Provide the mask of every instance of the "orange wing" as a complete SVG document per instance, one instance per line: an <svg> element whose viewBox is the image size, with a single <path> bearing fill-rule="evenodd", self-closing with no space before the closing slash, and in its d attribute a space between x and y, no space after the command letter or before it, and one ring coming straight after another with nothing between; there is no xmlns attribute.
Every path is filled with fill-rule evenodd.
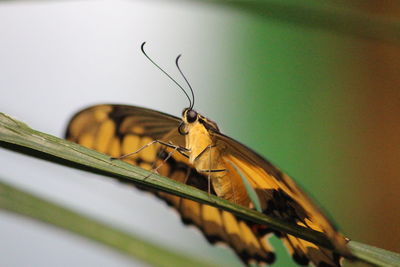
<svg viewBox="0 0 400 267"><path fill-rule="evenodd" d="M176 145L185 146L184 137L177 132L181 119L159 112L139 107L118 105L98 105L83 110L74 116L69 123L66 135L67 139L111 156L116 157L133 152L154 140L161 140L167 142L171 142ZM213 207L161 192L153 192L173 207L180 213L182 221L186 224L193 224L199 228L210 243L222 242L228 244L245 263L254 263L258 262L271 263L275 260L273 250L265 236L266 231L261 234L253 229L253 224L242 221L230 213ZM162 175L206 191L208 190L208 184L206 176L197 172L185 157L175 152L168 160L164 162L171 150L155 144L123 160L149 170L162 164L158 171ZM210 192L214 193L212 187Z"/></svg>

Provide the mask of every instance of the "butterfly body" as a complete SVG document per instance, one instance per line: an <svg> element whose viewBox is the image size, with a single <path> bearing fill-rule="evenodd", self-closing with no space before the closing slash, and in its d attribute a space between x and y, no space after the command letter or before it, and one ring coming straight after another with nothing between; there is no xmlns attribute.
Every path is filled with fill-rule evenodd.
<svg viewBox="0 0 400 267"><path fill-rule="evenodd" d="M118 157L138 151L123 160L149 170L156 169L162 175L209 192L237 204L250 208L254 208L243 181L245 179L257 194L263 213L305 227L325 233L337 250L348 253L345 239L289 176L283 173L268 161L247 147L221 133L216 123L208 119L190 108L184 109L181 119L164 113L140 107L119 105L96 105L83 110L74 116L70 121L66 135L68 139L107 154L113 157ZM273 263L275 256L267 238L275 232L282 240L295 261L305 266L310 262L317 266L340 266L340 258L338 254L287 234L274 231L265 226L244 221L225 211L206 205L161 192L154 192L157 196L163 199L180 213L183 222L196 225L210 242L220 241L228 244L245 263Z"/></svg>
<svg viewBox="0 0 400 267"><path fill-rule="evenodd" d="M226 156L226 145L218 139L216 135L219 131L217 124L193 110L184 109L182 118L185 134L186 147L190 153L189 160L198 172L206 175L216 194L218 196L238 204L248 207L251 202L247 195L246 190L240 176L235 175L236 172L232 172L232 166L225 160ZM193 118L188 117L190 111L192 114Z"/></svg>

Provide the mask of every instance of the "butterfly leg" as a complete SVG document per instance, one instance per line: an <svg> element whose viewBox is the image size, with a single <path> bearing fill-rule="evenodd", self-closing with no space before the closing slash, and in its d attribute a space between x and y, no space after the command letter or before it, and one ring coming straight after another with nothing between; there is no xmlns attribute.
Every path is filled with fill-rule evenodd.
<svg viewBox="0 0 400 267"><path fill-rule="evenodd" d="M194 160L195 161L199 160L204 154L206 151L210 151L209 154L209 167L211 170L211 148L216 147L216 145L209 144L203 151L202 151L198 154ZM211 192L211 172L210 170L206 171L208 170L204 171L204 172L208 172L208 193L210 196Z"/></svg>
<svg viewBox="0 0 400 267"><path fill-rule="evenodd" d="M198 172L205 172L209 173L207 172L213 173L220 172L229 171L226 169L211 169L207 170L198 170Z"/></svg>
<svg viewBox="0 0 400 267"><path fill-rule="evenodd" d="M168 155L164 158L162 163L157 166L157 167L152 169L152 173L145 177L144 180L145 180L150 177L153 173L157 173L158 175L158 169L162 167L173 154L174 153L177 151L178 147L175 147L172 151L168 153Z"/></svg>
<svg viewBox="0 0 400 267"><path fill-rule="evenodd" d="M211 144L207 146L203 151L198 154L194 160L195 161L199 160L200 157L204 155L204 153L214 147L216 147L216 145L211 145ZM210 157L211 158L211 154ZM211 159L209 160L211 161Z"/></svg>
<svg viewBox="0 0 400 267"><path fill-rule="evenodd" d="M201 172L208 173L208 194L211 195L211 173L224 172L228 170L226 169L209 169L207 170L198 170L196 171Z"/></svg>
<svg viewBox="0 0 400 267"><path fill-rule="evenodd" d="M156 172L157 172L157 170L161 167L163 167L161 166L167 162L167 161L173 154L174 153L177 151L177 147L175 148L170 152L168 154L163 160L163 162L157 166L157 167L152 170Z"/></svg>
<svg viewBox="0 0 400 267"><path fill-rule="evenodd" d="M209 156L209 164L208 179L208 194L210 197L211 193L211 171L210 173L211 165L211 145L208 146Z"/></svg>
<svg viewBox="0 0 400 267"><path fill-rule="evenodd" d="M172 148L177 151L184 156L188 158L189 157L186 153L186 152L190 152L188 149L180 146L173 145L172 143L168 143L160 140L155 140L143 146L137 150L133 152L123 155L119 157L112 157L109 159L113 160L117 159L121 160L128 157L138 153L148 147L156 143L163 145L167 147Z"/></svg>
<svg viewBox="0 0 400 267"><path fill-rule="evenodd" d="M141 151L150 146L157 143L159 144L173 149L174 150L168 153L168 154L160 165L150 171L153 171L143 179L145 180L150 177L153 173L158 173L158 169L171 157L173 153L177 151L184 156L188 158L189 156L185 153L190 151L186 148L179 146L173 145L172 143L168 143L160 140L155 140L143 146L137 150L131 153L126 154L116 158L111 158L113 161L113 159L117 159L121 160L128 157L140 152Z"/></svg>

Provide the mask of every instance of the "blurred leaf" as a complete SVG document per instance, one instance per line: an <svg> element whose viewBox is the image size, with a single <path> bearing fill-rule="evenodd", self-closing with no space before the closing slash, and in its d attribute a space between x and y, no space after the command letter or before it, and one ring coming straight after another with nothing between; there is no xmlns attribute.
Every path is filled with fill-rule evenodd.
<svg viewBox="0 0 400 267"><path fill-rule="evenodd" d="M109 176L128 182L133 182L141 185L145 187L159 190L213 206L231 212L241 218L257 223L266 225L276 230L284 232L314 243L329 249L333 249L331 243L323 233L288 223L265 215L256 211L245 208L202 191L195 188L155 174L135 166L122 161L111 161L108 156L56 137L36 131L30 128L25 124L14 119L0 112L0 145L7 148L62 164L71 166L92 172ZM350 241L350 247L356 259L361 260L379 266L400 266L400 256L397 254L352 241Z"/></svg>
<svg viewBox="0 0 400 267"><path fill-rule="evenodd" d="M22 191L0 182L0 208L9 211L27 216L35 219L61 228L96 241L108 246L131 257L156 266L172 267L173 266L216 266L183 255L183 253L178 253L161 247L122 231L111 227L85 216L79 214L75 212Z"/></svg>

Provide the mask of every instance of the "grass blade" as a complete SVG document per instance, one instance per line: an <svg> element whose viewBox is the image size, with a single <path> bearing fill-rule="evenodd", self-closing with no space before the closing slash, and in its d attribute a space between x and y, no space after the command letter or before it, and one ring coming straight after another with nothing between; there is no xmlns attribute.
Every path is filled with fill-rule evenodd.
<svg viewBox="0 0 400 267"><path fill-rule="evenodd" d="M92 219L28 193L24 192L4 183L0 182L0 208L14 213L21 214L58 227L88 238L94 240L131 257L137 259L155 266L165 267L182 266L194 266L209 267L213 265L194 259L161 247L127 233L111 227Z"/></svg>

